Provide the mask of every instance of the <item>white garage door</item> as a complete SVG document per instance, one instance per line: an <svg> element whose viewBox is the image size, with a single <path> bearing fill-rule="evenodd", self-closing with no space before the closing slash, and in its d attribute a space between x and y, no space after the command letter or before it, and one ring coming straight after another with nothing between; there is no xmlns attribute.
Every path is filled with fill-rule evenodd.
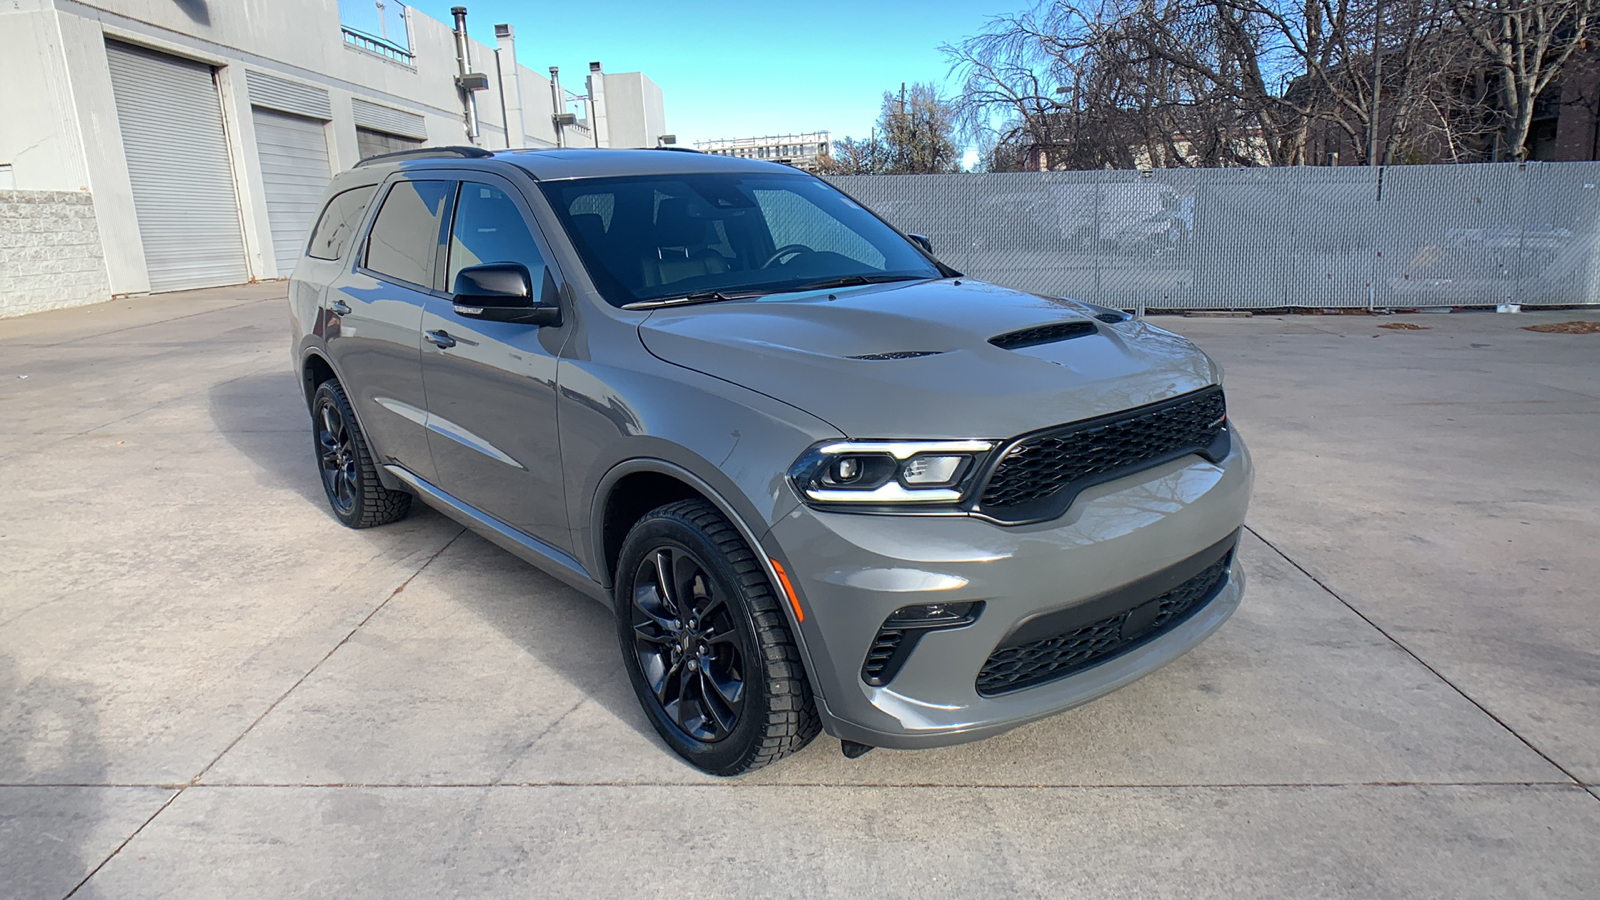
<svg viewBox="0 0 1600 900"><path fill-rule="evenodd" d="M288 277L302 252L322 194L331 178L324 123L315 119L253 107L253 121L267 205L273 250L279 277Z"/></svg>
<svg viewBox="0 0 1600 900"><path fill-rule="evenodd" d="M250 279L216 85L210 66L108 40L107 51L121 133L152 292L242 283Z"/></svg>

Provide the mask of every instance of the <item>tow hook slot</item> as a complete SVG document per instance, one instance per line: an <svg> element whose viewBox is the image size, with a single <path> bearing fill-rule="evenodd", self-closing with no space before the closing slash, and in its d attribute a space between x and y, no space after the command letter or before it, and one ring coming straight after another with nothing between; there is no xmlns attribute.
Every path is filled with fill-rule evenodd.
<svg viewBox="0 0 1600 900"><path fill-rule="evenodd" d="M858 759L874 749L872 746L848 740L841 740L841 749L845 758L853 760Z"/></svg>

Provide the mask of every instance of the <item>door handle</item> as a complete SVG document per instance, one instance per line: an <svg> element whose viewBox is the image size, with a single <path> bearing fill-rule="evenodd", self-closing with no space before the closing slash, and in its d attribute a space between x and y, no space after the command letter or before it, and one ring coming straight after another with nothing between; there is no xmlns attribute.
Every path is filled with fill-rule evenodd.
<svg viewBox="0 0 1600 900"><path fill-rule="evenodd" d="M348 315L352 312L352 308L341 299L333 299L329 305L330 310L337 315L342 316Z"/></svg>
<svg viewBox="0 0 1600 900"><path fill-rule="evenodd" d="M425 331L424 336L427 341L442 349L452 347L456 345L457 341L446 332L442 330L437 330L433 331Z"/></svg>

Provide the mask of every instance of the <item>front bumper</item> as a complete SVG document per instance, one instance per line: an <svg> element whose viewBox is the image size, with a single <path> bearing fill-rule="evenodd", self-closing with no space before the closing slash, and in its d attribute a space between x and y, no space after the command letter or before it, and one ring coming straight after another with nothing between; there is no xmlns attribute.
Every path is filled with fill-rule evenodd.
<svg viewBox="0 0 1600 900"><path fill-rule="evenodd" d="M1196 612L1163 633L1116 656L1049 683L992 696L980 694L975 680L992 652L1023 620L1082 604L1175 565L1227 539L1242 527L1252 478L1248 452L1235 433L1231 453L1217 464L1192 456L1085 490L1062 518L1033 526L1005 527L967 516L882 516L824 512L801 506L775 525L762 542L787 566L806 616L800 627L826 731L834 736L874 746L908 749L941 746L986 738L1087 702L1136 680L1183 654L1216 630L1239 605L1245 583L1236 556L1217 594ZM984 601L984 610L972 625L926 633L890 682L878 688L864 682L861 668L879 628L891 613L910 604Z"/></svg>

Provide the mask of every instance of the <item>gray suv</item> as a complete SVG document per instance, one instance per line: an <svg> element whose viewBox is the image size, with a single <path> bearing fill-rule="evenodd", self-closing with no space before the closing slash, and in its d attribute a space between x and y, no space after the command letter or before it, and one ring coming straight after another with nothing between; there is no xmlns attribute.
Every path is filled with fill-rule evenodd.
<svg viewBox="0 0 1600 900"><path fill-rule="evenodd" d="M650 722L673 751L707 772L732 776L780 759L827 730L851 757L872 747L921 748L981 739L1083 703L1133 681L1194 647L1236 610L1244 586L1235 553L1253 475L1247 453L1227 418L1219 368L1185 339L1103 307L1014 291L965 277L937 260L927 239L900 233L828 183L781 165L667 150L488 151L447 147L374 158L337 177L290 284L295 360L304 385L323 484L336 517L356 529L397 521L417 498L615 610L623 663Z"/></svg>

